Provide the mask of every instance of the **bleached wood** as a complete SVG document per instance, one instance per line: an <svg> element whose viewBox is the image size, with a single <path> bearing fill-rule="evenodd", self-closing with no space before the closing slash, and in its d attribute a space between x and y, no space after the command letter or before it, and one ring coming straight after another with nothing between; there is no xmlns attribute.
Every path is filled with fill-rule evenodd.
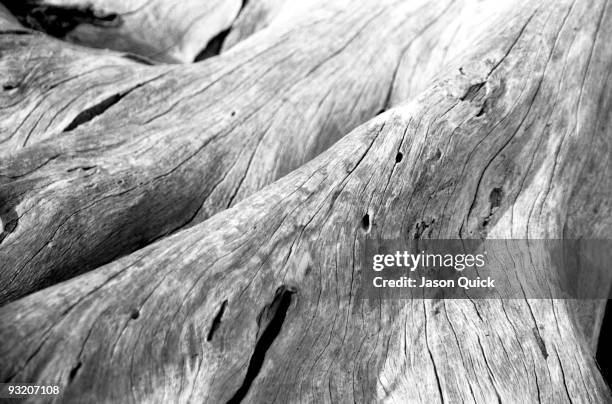
<svg viewBox="0 0 612 404"><path fill-rule="evenodd" d="M238 201L314 157L355 126L386 108L399 61L408 45L420 35L438 35L445 27L436 23L442 15L460 11L451 1L365 1L357 8L345 0L310 2L274 29L263 31L228 53L201 64L173 66L146 66L121 58L122 62L90 55L97 70L81 73L83 56L47 61L43 66L15 72L21 84L7 96L8 109L4 113L14 112L4 130L14 144L31 144L28 148L0 159L0 216L4 230L0 247L0 303L91 269L143 246L182 227L195 224ZM15 57L38 51L35 39L26 36L23 48ZM60 83L53 79L58 67ZM38 97L27 96L32 90ZM93 75L95 83L87 84Z"/></svg>
<svg viewBox="0 0 612 404"><path fill-rule="evenodd" d="M364 270L358 262L366 235L393 238L403 233L421 237L559 237L573 234L591 237L610 233L610 188L598 187L608 183L611 168L609 131L612 59L612 8L605 2L539 1L523 2L443 77L414 101L387 112L352 132L310 163L226 211L100 269L0 308L0 360L2 381L35 381L62 385L66 401L95 397L100 400L225 402L244 397L247 402L359 402L385 400L393 402L609 402L612 398L564 300L361 300L356 294ZM504 190L493 211L490 194L495 187ZM263 357L261 368L248 366Z"/></svg>
<svg viewBox="0 0 612 404"><path fill-rule="evenodd" d="M297 1L283 0L258 0L254 1L247 1L234 23L223 43L223 50L229 49L244 39L256 32L268 26L286 5L287 8L295 8Z"/></svg>
<svg viewBox="0 0 612 404"><path fill-rule="evenodd" d="M72 42L82 45L134 53L157 61L175 63L179 62L186 63L192 62L198 53L205 48L209 41L223 31L229 29L240 11L242 4L241 0L34 0L27 3L17 2L12 6L16 12L23 9L22 14L30 21L41 28L51 27L52 33ZM56 29L59 20L64 25Z"/></svg>

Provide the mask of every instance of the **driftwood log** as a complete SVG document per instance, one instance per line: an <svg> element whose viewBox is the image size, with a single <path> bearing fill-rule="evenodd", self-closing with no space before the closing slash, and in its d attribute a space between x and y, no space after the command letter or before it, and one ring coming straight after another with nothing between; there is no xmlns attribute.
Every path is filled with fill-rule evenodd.
<svg viewBox="0 0 612 404"><path fill-rule="evenodd" d="M135 61L127 55L113 52L88 50L67 44L24 28L18 28L3 32L0 36L0 67L3 73L0 95L0 155L8 154L19 149L71 130L79 124L94 117L123 95L165 72L166 68L152 69Z"/></svg>
<svg viewBox="0 0 612 404"><path fill-rule="evenodd" d="M220 33L230 28L241 8L241 0L68 0L23 0L6 3L23 24L77 44L99 48L106 48L133 53L158 62L192 62L201 51Z"/></svg>
<svg viewBox="0 0 612 404"><path fill-rule="evenodd" d="M579 236L594 237L610 233L610 186L611 161L609 128L611 115L612 7L606 1L580 2L543 0L520 3L431 87L409 103L386 112L349 134L316 159L224 212L99 269L1 307L0 377L4 381L36 381L62 385L65 400L142 401L270 402L274 401L357 402L384 400L395 402L610 402L612 397L574 321L571 307L563 300L363 300L356 294L365 269L357 259L366 237L510 238Z"/></svg>
<svg viewBox="0 0 612 404"><path fill-rule="evenodd" d="M233 204L319 154L346 132L387 107L400 60L413 40L422 35L437 35L447 27L436 22L446 13L459 14L462 4L448 1L404 2L365 1L359 8L347 7L347 1L336 0L305 7L313 13L294 13L291 20L251 37L218 58L199 64L174 66L144 66L128 61L102 66L94 73L99 85L86 85L82 101L79 90L92 76L63 69L63 60L46 62L45 66L59 66L61 80L53 82L54 71L16 72L25 75L12 90L19 95L6 98L12 111L19 111L5 130L12 142L31 145L0 160L0 190L2 233L0 248L0 303L109 262L179 228L197 223ZM6 41L27 41L11 64L15 66L36 38L8 37ZM67 65L82 70L83 57L96 59L96 55L79 56Z"/></svg>

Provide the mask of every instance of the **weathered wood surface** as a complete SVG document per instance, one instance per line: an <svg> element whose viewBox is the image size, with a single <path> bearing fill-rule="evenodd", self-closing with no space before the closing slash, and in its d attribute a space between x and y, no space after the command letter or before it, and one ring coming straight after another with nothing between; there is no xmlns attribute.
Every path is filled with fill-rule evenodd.
<svg viewBox="0 0 612 404"><path fill-rule="evenodd" d="M284 7L287 10L294 9L299 6L298 1L280 0L260 0L258 1L247 1L237 18L234 22L230 31L224 41L222 49L227 50L254 33L268 26L281 11Z"/></svg>
<svg viewBox="0 0 612 404"><path fill-rule="evenodd" d="M82 45L129 52L162 62L192 62L214 37L231 27L242 6L241 0L27 0L7 3L15 15L22 19L26 25L32 26L63 39Z"/></svg>
<svg viewBox="0 0 612 404"><path fill-rule="evenodd" d="M605 2L541 1L523 2L515 14L508 15L444 77L414 101L383 114L351 133L310 163L226 211L104 267L0 308L0 360L2 381L37 381L63 385L66 401L95 397L99 400L237 402L309 401L324 402L385 400L399 402L608 402L612 399L564 300L360 300L356 294L364 270L358 262L366 235L391 239L405 233L420 237L531 238L610 234L610 188L600 189L599 184L609 184L612 50L612 7ZM491 206L491 192L499 195Z"/></svg>
<svg viewBox="0 0 612 404"><path fill-rule="evenodd" d="M460 10L448 1L411 2L369 1L355 9L345 1L311 3L313 16L300 12L292 23L260 32L237 49L203 64L172 66L132 66L134 74L118 71L126 87L115 88L116 77L100 91L111 96L83 112L81 102L73 99L78 80L53 92L54 97L72 97L58 109L46 103L39 110L35 103L28 111L29 132L12 134L14 141L25 135L23 142L52 136L62 126L67 133L31 146L0 160L0 216L3 228L0 250L0 301L6 301L97 266L136 249L183 226L194 224L229 206L314 157L348 131L386 107L399 61L405 48L419 35L437 35L444 27L435 24L442 14ZM45 129L52 125L40 119L56 122L53 132ZM22 104L31 105L33 99L26 96ZM38 84L47 82L45 74L40 75ZM17 102L11 107L17 110L22 106Z"/></svg>
<svg viewBox="0 0 612 404"><path fill-rule="evenodd" d="M404 100L410 99L424 89L434 77L433 73L444 70L439 68L468 51L489 26L488 22L498 19L503 19L503 15L508 13L508 7L512 7L516 2L515 0L483 1L465 1L457 14L445 14L437 23L448 27L437 36L421 36L411 43L410 48L406 51L398 69L403 75L395 79L390 98L390 105L396 105ZM596 351L601 326L607 302L605 299L592 299L570 303L580 328L593 351ZM573 219L573 225L569 226L564 237L569 238L609 238L607 230L611 228L607 218L599 217L595 221L590 215L593 210L578 203L572 208L576 211L570 216L574 218L581 212L583 213L578 220ZM587 296L607 296L611 283L609 274L590 274L580 279L585 282L581 286ZM591 193L610 189L610 176L602 175L595 180L601 185L590 184ZM596 204L606 197L602 197L591 200ZM590 181L587 176L579 181ZM416 59L413 55L420 55Z"/></svg>
<svg viewBox="0 0 612 404"><path fill-rule="evenodd" d="M69 45L21 26L10 12L0 5L0 52L0 70L4 73L0 95L0 153L8 153L70 129L73 123L95 115L97 110L103 110L108 103L160 75L173 70L171 66L148 68L137 64L151 64L150 60L134 53L107 52ZM85 3L80 0L71 2L83 8ZM259 1L250 1L251 7L256 7ZM105 39L100 37L100 43L110 43ZM120 32L113 32L118 37L122 36ZM172 22L170 14L166 20ZM128 49L137 53L139 49ZM92 114L82 113L89 110ZM246 38L246 34L239 39Z"/></svg>
<svg viewBox="0 0 612 404"><path fill-rule="evenodd" d="M477 42L483 32L489 28L491 21L497 20L516 4L517 0L500 0L494 1L484 0L464 0L454 15L449 13L441 17L439 24L447 28L436 36L421 36L417 38L410 44L410 48L406 51L398 69L403 75L396 80L391 95L391 104L396 105L417 95L431 84L436 74L445 71L440 68L460 56ZM418 53L418 58L410 56ZM459 7L456 2L452 7Z"/></svg>
<svg viewBox="0 0 612 404"><path fill-rule="evenodd" d="M13 29L0 33L0 69L3 73L0 94L0 156L71 130L79 122L95 116L95 111L104 109L108 104L171 69L163 66L153 68L142 64L128 56L119 53L86 49L60 41L37 32L22 28L17 30Z"/></svg>

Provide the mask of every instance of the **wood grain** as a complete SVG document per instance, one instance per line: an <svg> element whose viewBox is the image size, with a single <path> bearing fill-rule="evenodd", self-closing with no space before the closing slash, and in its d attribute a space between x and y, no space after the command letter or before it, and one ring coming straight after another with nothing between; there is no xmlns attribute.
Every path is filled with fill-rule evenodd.
<svg viewBox="0 0 612 404"><path fill-rule="evenodd" d="M128 55L115 52L89 49L69 44L25 28L0 32L0 69L3 73L0 94L0 155L7 154L43 140L60 135L73 129L74 124L102 113L109 102L171 69L171 67L150 67Z"/></svg>
<svg viewBox="0 0 612 404"><path fill-rule="evenodd" d="M242 6L242 0L72 0L26 0L22 2L9 2L12 11L27 24L58 37L77 44L99 48L108 48L119 51L137 54L159 62L174 63L188 63L193 61L198 53L203 50L212 39L222 32L230 28Z"/></svg>
<svg viewBox="0 0 612 404"><path fill-rule="evenodd" d="M180 228L197 223L226 208L311 159L351 129L386 108L399 61L408 45L419 35L436 35L446 27L436 24L441 15L460 10L450 2L368 1L356 10L347 1L322 2L309 13L296 13L293 23L263 31L245 41L244 45L206 63L176 66L111 66L108 79L96 71L94 76L110 82L96 89L95 100L106 94L107 98L84 110L94 97L85 89L83 101L74 90L84 83L77 78L52 89L53 99L71 96L68 106L54 107L43 94L39 108L29 96L11 106L28 114L25 119L29 131L13 133L11 141L24 143L49 138L0 160L0 216L3 226L0 267L0 302L9 300L105 263ZM47 84L48 73L34 76ZM40 93L39 85L27 84L20 88L37 88ZM55 132L63 126L62 135Z"/></svg>
<svg viewBox="0 0 612 404"><path fill-rule="evenodd" d="M222 49L227 50L246 38L258 31L268 26L283 9L290 10L300 6L297 1L281 0L260 0L258 1L248 1L234 22L231 29L224 41Z"/></svg>
<svg viewBox="0 0 612 404"><path fill-rule="evenodd" d="M356 295L363 272L358 259L366 236L393 238L403 235L446 238L554 238L572 234L591 236L610 231L610 189L597 186L611 171L609 124L611 116L612 10L606 1L582 2L540 0L521 3L429 89L411 102L384 113L351 133L311 162L224 212L104 267L0 308L0 343L1 381L41 381L63 386L63 400L134 401L281 402L395 401L400 402L609 402L612 398L564 300L365 300ZM493 189L503 190L493 212L490 197ZM585 205L592 209L589 215L581 210Z"/></svg>

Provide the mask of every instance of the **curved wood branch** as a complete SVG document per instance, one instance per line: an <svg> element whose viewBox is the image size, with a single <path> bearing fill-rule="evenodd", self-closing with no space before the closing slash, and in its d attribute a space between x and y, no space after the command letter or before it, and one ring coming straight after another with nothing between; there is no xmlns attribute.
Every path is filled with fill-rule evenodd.
<svg viewBox="0 0 612 404"><path fill-rule="evenodd" d="M17 31L13 29L0 33L0 69L3 73L0 95L0 154L8 154L27 146L74 129L74 125L103 111L109 101L121 96L168 71L170 67L153 67L144 65L130 56L106 51L87 49L66 43L23 28Z"/></svg>
<svg viewBox="0 0 612 404"><path fill-rule="evenodd" d="M364 300L356 295L365 270L358 259L366 237L395 238L403 234L422 237L553 238L571 234L597 236L601 230L610 235L610 189L597 189L597 183L611 171L609 124L611 117L612 7L605 2L524 1L513 15L508 15L440 81L414 101L383 114L351 133L310 163L226 211L107 266L0 308L0 360L2 381L34 381L61 385L65 401L92 395L103 401L128 396L139 402L155 396L169 400L248 401L355 401L392 400L414 402L609 402L612 398L563 300ZM575 225L587 216L577 208L585 203L593 210L588 220L603 223L596 229ZM503 189L493 211L490 195L493 189Z"/></svg>
<svg viewBox="0 0 612 404"><path fill-rule="evenodd" d="M241 0L54 0L28 0L8 3L12 10L25 24L46 32L52 35L81 45L134 53L157 61L174 63L179 62L185 63L192 62L200 51L206 47L207 43L221 32L230 28L241 7Z"/></svg>
<svg viewBox="0 0 612 404"><path fill-rule="evenodd" d="M252 37L249 44L205 64L168 67L130 67L138 76L126 75L127 88L104 86L104 93L113 95L76 115L71 107L79 107L79 102L71 101L60 117L75 116L60 135L0 160L0 216L4 230L0 247L0 302L8 300L103 264L184 226L197 223L235 203L317 155L345 133L386 107L392 82L403 50L419 35L438 35L443 26L435 25L442 14L460 10L449 1L424 2L417 7L411 2L371 0L355 10L340 2L326 1L310 15L298 14L293 24ZM25 139L50 136L43 125L36 125ZM47 105L34 116L54 117ZM67 93L52 91L59 97ZM62 91L75 89L63 86Z"/></svg>

